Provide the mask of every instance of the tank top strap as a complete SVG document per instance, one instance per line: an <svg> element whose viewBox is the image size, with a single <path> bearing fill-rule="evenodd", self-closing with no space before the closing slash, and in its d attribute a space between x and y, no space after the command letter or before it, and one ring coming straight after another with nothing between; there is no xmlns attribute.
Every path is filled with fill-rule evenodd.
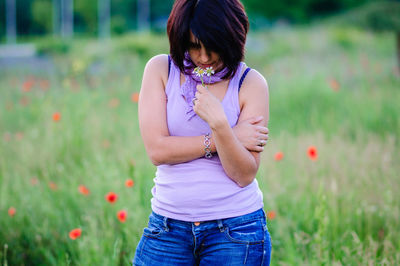
<svg viewBox="0 0 400 266"><path fill-rule="evenodd" d="M240 112L239 97L238 89L241 75L243 68L246 65L242 62L241 62L238 67L234 75L231 79L229 83L228 87L224 100L223 104L229 106L229 108L233 108L233 111L234 109L237 116Z"/></svg>
<svg viewBox="0 0 400 266"><path fill-rule="evenodd" d="M242 62L241 61L234 75L229 83L229 85L227 93L232 94L231 96L232 98L232 95L236 95L238 94L238 90L239 86L240 78L242 71L243 68L245 64Z"/></svg>
<svg viewBox="0 0 400 266"><path fill-rule="evenodd" d="M240 89L245 78L248 73L251 69L250 67L247 67L243 74L242 75L240 79L238 87L238 91L240 91Z"/></svg>
<svg viewBox="0 0 400 266"><path fill-rule="evenodd" d="M171 65L171 58L169 54L168 56L168 77L169 77Z"/></svg>

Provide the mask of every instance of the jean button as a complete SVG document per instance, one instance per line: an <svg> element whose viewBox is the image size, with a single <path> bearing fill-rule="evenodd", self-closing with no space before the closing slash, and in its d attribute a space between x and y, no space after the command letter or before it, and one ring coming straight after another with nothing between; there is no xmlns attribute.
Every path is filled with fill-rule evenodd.
<svg viewBox="0 0 400 266"><path fill-rule="evenodd" d="M200 222L194 222L195 227L196 226L199 226L200 224Z"/></svg>

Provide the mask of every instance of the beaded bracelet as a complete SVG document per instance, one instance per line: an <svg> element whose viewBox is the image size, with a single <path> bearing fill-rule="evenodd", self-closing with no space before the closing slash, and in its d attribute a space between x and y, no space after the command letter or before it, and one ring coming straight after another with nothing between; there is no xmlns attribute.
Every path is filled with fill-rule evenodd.
<svg viewBox="0 0 400 266"><path fill-rule="evenodd" d="M204 143L205 149L204 147L205 154L205 158L211 158L213 156L211 152L211 146L210 133L207 133L204 137Z"/></svg>

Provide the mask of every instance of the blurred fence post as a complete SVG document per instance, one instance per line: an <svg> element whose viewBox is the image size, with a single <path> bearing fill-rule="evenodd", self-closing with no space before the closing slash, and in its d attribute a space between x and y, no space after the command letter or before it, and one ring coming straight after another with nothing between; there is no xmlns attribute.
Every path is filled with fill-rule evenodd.
<svg viewBox="0 0 400 266"><path fill-rule="evenodd" d="M98 27L99 37L102 39L106 39L110 38L110 0L98 0Z"/></svg>
<svg viewBox="0 0 400 266"><path fill-rule="evenodd" d="M70 37L73 35L73 0L61 0L61 34L63 38Z"/></svg>
<svg viewBox="0 0 400 266"><path fill-rule="evenodd" d="M11 44L15 44L16 42L17 29L16 28L16 0L6 0L6 37L7 43Z"/></svg>
<svg viewBox="0 0 400 266"><path fill-rule="evenodd" d="M150 0L137 0L137 27L138 31L148 31L150 28Z"/></svg>

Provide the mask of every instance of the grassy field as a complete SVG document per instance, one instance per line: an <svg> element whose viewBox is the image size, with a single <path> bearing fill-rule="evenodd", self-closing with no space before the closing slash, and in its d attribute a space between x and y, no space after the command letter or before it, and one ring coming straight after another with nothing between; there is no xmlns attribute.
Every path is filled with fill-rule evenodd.
<svg viewBox="0 0 400 266"><path fill-rule="evenodd" d="M246 63L266 76L270 89L270 140L262 157L262 163L257 177L264 195L265 208L269 217L268 224L273 243L272 265L400 265L400 142L400 76L396 68L394 34L376 34L350 29L314 27L309 28L281 28L262 33L252 33L248 40ZM144 64L151 55L168 52L167 39L159 36L133 35L100 43L93 40L77 40L66 45L45 39L35 41L43 52L55 54L52 60L54 67L45 70L22 68L0 70L0 264L5 265L125 265L130 263L150 211L150 201L155 169L147 157L138 129L136 94L139 90ZM306 153L311 145L317 149L317 159L312 161ZM109 203L105 197L110 191L118 194L117 202ZM81 235L73 241L68 234L75 228L81 228ZM125 209L127 216L125 223L119 220L116 213ZM135 185L128 187L124 182L131 178ZM275 159L278 152L284 155L281 160Z"/></svg>

